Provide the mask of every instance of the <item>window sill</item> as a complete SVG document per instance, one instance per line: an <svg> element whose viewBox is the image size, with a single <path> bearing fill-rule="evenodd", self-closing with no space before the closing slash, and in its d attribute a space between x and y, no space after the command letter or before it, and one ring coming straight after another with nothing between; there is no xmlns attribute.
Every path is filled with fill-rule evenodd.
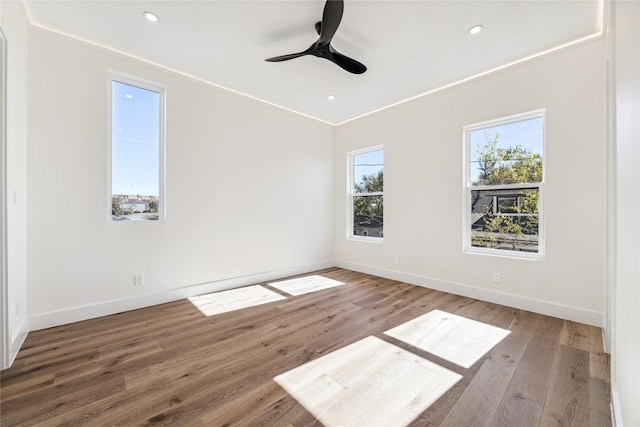
<svg viewBox="0 0 640 427"><path fill-rule="evenodd" d="M356 236L349 236L348 235L347 240L353 241L364 242L373 243L377 243L379 244L383 243L383 238L377 237Z"/></svg>
<svg viewBox="0 0 640 427"><path fill-rule="evenodd" d="M490 256L522 260L531 261L544 261L544 253L536 253L516 251L503 250L495 249L487 249L472 247L468 247L463 250L464 254Z"/></svg>

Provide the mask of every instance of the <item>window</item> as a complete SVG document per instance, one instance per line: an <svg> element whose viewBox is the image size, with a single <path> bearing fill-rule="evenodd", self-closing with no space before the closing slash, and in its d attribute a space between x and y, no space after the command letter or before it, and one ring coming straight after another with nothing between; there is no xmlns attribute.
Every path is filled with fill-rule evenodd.
<svg viewBox="0 0 640 427"><path fill-rule="evenodd" d="M111 173L109 198L110 216L112 221L155 221L164 219L164 176L164 89L160 86L113 74L110 78L111 104Z"/></svg>
<svg viewBox="0 0 640 427"><path fill-rule="evenodd" d="M348 153L349 166L349 222L353 227L349 226L348 237L365 240L380 241L383 236L383 191L384 169L383 151L382 147L374 147L369 149Z"/></svg>
<svg viewBox="0 0 640 427"><path fill-rule="evenodd" d="M543 255L543 223L542 219L544 138L544 110L533 112L465 127L464 131L465 149L465 212L464 249L468 252L499 254L540 259Z"/></svg>

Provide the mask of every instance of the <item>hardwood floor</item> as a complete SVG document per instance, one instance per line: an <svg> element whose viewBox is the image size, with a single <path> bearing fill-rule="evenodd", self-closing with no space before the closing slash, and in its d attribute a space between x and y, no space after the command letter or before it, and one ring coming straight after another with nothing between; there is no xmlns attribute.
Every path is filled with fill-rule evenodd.
<svg viewBox="0 0 640 427"><path fill-rule="evenodd" d="M300 296L289 296L268 285L263 286L285 295L287 299L206 318L188 299L30 333L13 366L0 374L1 426L53 425L293 426L321 426L313 416L272 379L278 375L371 335L422 357L462 376L442 397L416 417L410 426L611 426L609 407L609 360L602 347L601 329L346 270L335 268L315 273L347 284ZM512 331L468 370L382 333L436 309Z"/></svg>

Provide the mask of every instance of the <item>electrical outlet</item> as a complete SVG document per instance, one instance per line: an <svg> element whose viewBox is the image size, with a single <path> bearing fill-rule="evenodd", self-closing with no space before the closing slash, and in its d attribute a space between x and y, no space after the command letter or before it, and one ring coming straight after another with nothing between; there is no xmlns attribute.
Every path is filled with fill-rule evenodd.
<svg viewBox="0 0 640 427"><path fill-rule="evenodd" d="M134 276L134 286L142 286L144 283L144 275L140 274Z"/></svg>
<svg viewBox="0 0 640 427"><path fill-rule="evenodd" d="M395 265L399 265L400 263L400 258L399 256L395 256L393 261Z"/></svg>
<svg viewBox="0 0 640 427"><path fill-rule="evenodd" d="M501 283L501 273L497 272L494 272L493 277L493 281L496 283Z"/></svg>

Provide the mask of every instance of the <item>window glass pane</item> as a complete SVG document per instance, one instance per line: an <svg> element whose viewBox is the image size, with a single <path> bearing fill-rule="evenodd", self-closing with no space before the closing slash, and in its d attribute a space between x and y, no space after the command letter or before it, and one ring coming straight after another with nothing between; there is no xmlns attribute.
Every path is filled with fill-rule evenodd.
<svg viewBox="0 0 640 427"><path fill-rule="evenodd" d="M497 213L518 213L518 201L519 197L515 196L496 196L496 209Z"/></svg>
<svg viewBox="0 0 640 427"><path fill-rule="evenodd" d="M353 217L354 223L354 230L353 234L356 236L383 237L383 196L379 195L375 196L353 196L354 213Z"/></svg>
<svg viewBox="0 0 640 427"><path fill-rule="evenodd" d="M524 188L515 190L471 190L471 213L470 217L471 225L471 246L525 252L538 252L539 238L539 188Z"/></svg>
<svg viewBox="0 0 640 427"><path fill-rule="evenodd" d="M364 193L383 192L383 173L384 169L383 150L378 150L355 155L354 156L353 184L355 193Z"/></svg>
<svg viewBox="0 0 640 427"><path fill-rule="evenodd" d="M117 220L159 220L158 210L160 201L160 111L161 93L112 80L112 219Z"/></svg>
<svg viewBox="0 0 640 427"><path fill-rule="evenodd" d="M495 185L538 182L542 182L543 148L543 118L534 118L526 120L479 129L471 131L469 135L471 160L470 169L470 178L472 185Z"/></svg>

